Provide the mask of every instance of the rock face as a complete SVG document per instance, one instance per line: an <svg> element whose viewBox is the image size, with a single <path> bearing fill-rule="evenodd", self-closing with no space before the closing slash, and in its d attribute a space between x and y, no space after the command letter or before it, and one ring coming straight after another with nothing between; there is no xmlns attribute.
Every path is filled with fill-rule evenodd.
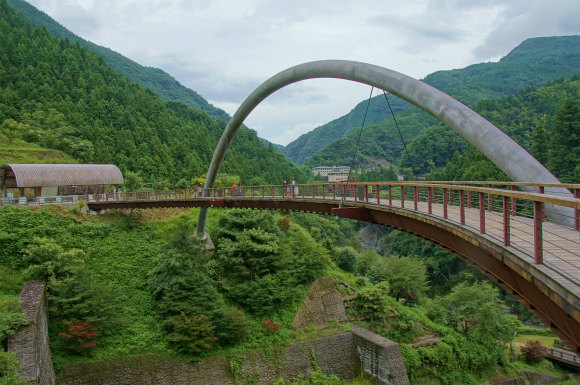
<svg viewBox="0 0 580 385"><path fill-rule="evenodd" d="M385 244L386 236L391 230L383 226L370 224L365 227L360 231L359 236L362 245L364 249L368 250L373 249L379 254L384 255L386 250L386 242Z"/></svg>
<svg viewBox="0 0 580 385"><path fill-rule="evenodd" d="M317 279L312 285L307 296L303 303L294 320L293 325L296 330L302 330L310 325L320 326L324 325L333 320L344 322L348 320L342 296L335 288L335 278L330 276Z"/></svg>
<svg viewBox="0 0 580 385"><path fill-rule="evenodd" d="M555 377L550 375L535 371L531 370L521 370L518 377L512 377L514 376L497 378L488 384L491 385L549 385L553 384L562 380L561 378Z"/></svg>
<svg viewBox="0 0 580 385"><path fill-rule="evenodd" d="M32 383L51 385L55 384L55 378L51 354L49 345L48 330L48 315L46 291L46 282L41 280L34 280L27 283L21 293L22 306L29 321L29 325L22 327L12 336L8 337L7 350L14 353L21 363L23 378Z"/></svg>

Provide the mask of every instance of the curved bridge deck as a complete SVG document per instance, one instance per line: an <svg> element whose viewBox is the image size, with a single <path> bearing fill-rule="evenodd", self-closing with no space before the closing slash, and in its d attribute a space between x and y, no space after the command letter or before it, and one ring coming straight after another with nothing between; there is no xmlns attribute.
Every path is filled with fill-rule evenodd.
<svg viewBox="0 0 580 385"><path fill-rule="evenodd" d="M280 186L251 186L233 191L229 188L127 193L85 197L91 210L166 207L218 207L291 210L312 212L371 222L408 232L437 244L472 264L529 308L577 352L580 352L580 201L580 185L553 186L530 183L484 182L467 182L470 184L398 182ZM515 191L516 187L534 189L537 193ZM573 196L561 186L573 189ZM561 193L551 193L558 187ZM544 189L551 189L549 194L544 194Z"/></svg>

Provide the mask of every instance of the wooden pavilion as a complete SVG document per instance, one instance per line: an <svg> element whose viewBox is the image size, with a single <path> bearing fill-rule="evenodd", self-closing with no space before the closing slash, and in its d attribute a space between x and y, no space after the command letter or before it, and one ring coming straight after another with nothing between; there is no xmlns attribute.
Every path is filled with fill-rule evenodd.
<svg viewBox="0 0 580 385"><path fill-rule="evenodd" d="M72 195L95 194L118 190L118 185L124 183L122 174L117 166L108 164L3 164L0 168L0 183L2 198L18 198L25 197L30 198Z"/></svg>

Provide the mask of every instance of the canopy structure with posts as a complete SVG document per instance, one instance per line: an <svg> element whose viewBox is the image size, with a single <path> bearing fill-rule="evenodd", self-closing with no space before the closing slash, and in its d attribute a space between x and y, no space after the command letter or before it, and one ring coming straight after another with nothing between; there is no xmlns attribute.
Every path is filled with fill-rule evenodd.
<svg viewBox="0 0 580 385"><path fill-rule="evenodd" d="M77 193L100 192L108 185L116 186L124 183L122 174L117 166L108 164L5 164L0 167L0 184L3 198L7 195L8 191L12 190L20 196L25 196L25 188L35 196L56 195L63 195Z"/></svg>

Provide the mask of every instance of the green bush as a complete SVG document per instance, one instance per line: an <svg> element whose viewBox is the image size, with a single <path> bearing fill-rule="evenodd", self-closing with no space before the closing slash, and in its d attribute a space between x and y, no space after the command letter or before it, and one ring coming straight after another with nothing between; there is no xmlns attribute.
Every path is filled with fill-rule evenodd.
<svg viewBox="0 0 580 385"><path fill-rule="evenodd" d="M397 300L402 299L408 304L414 303L420 295L424 293L428 288L426 267L424 263L411 257L399 256L394 255L380 260L371 267L368 277L374 282L388 281L391 288L391 293Z"/></svg>
<svg viewBox="0 0 580 385"><path fill-rule="evenodd" d="M356 270L358 254L352 247L347 246L345 247L340 247L336 249L336 263L338 267L347 272L354 273Z"/></svg>
<svg viewBox="0 0 580 385"><path fill-rule="evenodd" d="M5 352L0 345L0 385L25 385L30 384L20 376L20 363L13 353L9 352Z"/></svg>
<svg viewBox="0 0 580 385"><path fill-rule="evenodd" d="M29 323L27 318L24 314L20 304L20 297L17 295L8 295L0 293L0 341L6 336L14 334L20 327Z"/></svg>

